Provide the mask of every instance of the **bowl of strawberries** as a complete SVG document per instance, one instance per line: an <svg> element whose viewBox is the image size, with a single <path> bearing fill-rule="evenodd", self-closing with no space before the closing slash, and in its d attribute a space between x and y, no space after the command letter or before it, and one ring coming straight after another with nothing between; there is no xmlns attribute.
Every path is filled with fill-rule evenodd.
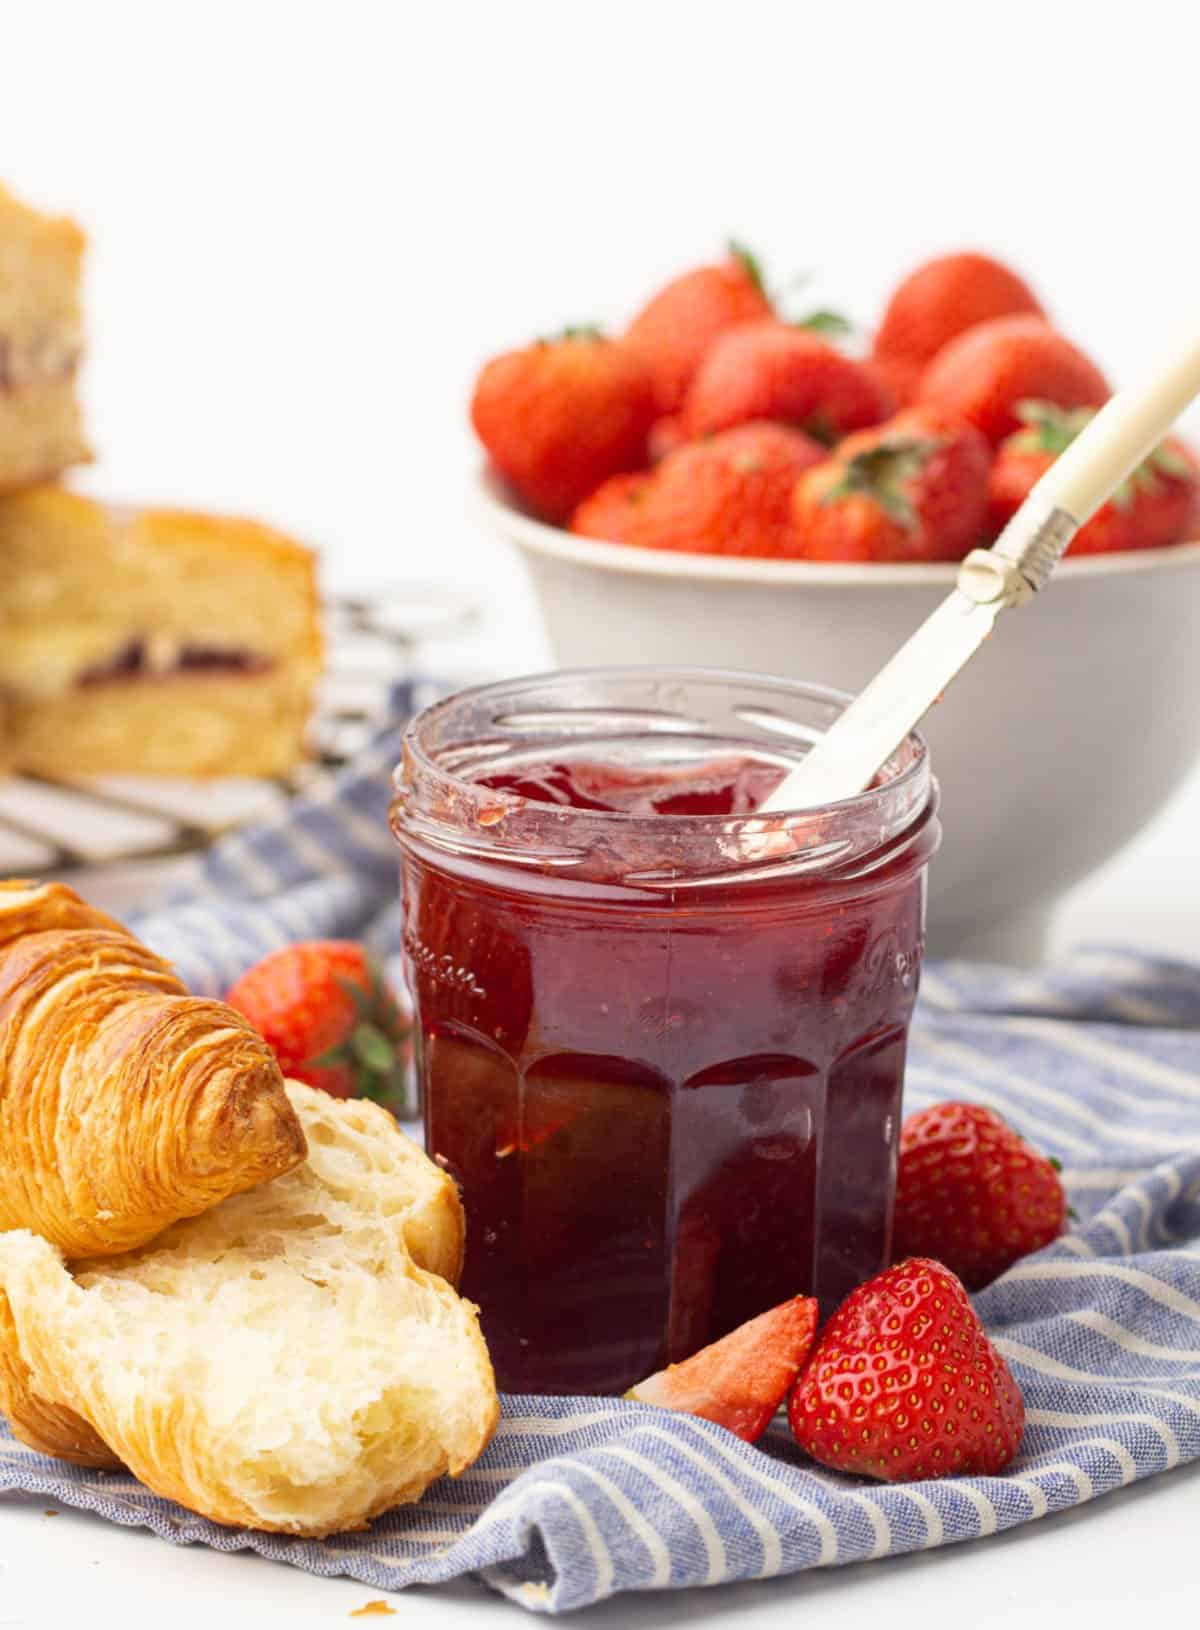
<svg viewBox="0 0 1200 1630"><path fill-rule="evenodd" d="M578 329L489 360L476 381L471 418L488 458L480 490L488 524L524 555L558 660L565 665L696 662L822 682L851 693L863 685L951 588L962 556L995 537L1040 476L1111 393L1103 371L1054 323L1025 279L985 254L949 254L924 264L897 285L870 340L850 343L832 312L785 319L747 251L732 245L726 259L686 272L655 294L618 337ZM1170 796L1200 756L1200 640L1200 462L1182 439L1169 437L1079 533L1052 584L981 651L925 726L942 790L946 839L935 866L929 921L930 952L1032 962L1041 954L1057 899L1134 836Z"/></svg>

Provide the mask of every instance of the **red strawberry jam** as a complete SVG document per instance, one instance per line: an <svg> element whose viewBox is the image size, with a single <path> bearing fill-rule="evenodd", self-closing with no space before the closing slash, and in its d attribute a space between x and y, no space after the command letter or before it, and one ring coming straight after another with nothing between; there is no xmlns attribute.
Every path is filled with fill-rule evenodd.
<svg viewBox="0 0 1200 1630"><path fill-rule="evenodd" d="M921 949L925 865L938 837L924 748L914 740L882 787L828 810L754 818L797 750L796 734L770 724L771 710L829 721L829 694L685 669L684 730L667 710L555 702L583 680L624 704L638 669L493 686L438 705L410 729L393 820L403 851L405 956L417 1012L428 1149L460 1182L469 1222L462 1291L478 1305L500 1385L511 1392L617 1392L792 1296L812 1293L827 1309L889 1260L903 1062ZM763 725L727 730L730 688ZM536 732L541 753L520 745Z"/></svg>
<svg viewBox="0 0 1200 1630"><path fill-rule="evenodd" d="M741 758L682 768L634 769L590 762L537 764L502 773L480 776L478 784L524 798L571 807L637 816L752 815L785 775L784 768Z"/></svg>

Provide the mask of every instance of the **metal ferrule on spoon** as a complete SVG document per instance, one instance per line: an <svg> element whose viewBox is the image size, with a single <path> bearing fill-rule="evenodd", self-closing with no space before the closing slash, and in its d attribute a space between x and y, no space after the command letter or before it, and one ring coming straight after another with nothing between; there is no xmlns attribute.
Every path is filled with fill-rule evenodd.
<svg viewBox="0 0 1200 1630"><path fill-rule="evenodd" d="M965 557L954 590L846 709L761 806L761 814L790 811L838 801L862 793L990 633L1001 611L1022 604L1044 586L1077 531L1151 452L1200 390L1200 330L1194 329L1144 381L1113 396L1038 481L994 544Z"/></svg>

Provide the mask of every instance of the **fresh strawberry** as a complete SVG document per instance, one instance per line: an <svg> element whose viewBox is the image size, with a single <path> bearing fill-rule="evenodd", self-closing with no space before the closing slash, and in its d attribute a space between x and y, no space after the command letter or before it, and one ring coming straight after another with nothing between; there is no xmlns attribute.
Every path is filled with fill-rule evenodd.
<svg viewBox="0 0 1200 1630"><path fill-rule="evenodd" d="M932 259L911 272L893 292L874 340L873 357L891 383L900 401L911 401L922 371L942 347L971 327L994 318L1022 313L1043 316L1042 308L1027 284L1012 270L988 256L977 253L955 253Z"/></svg>
<svg viewBox="0 0 1200 1630"><path fill-rule="evenodd" d="M959 560L977 539L985 518L990 450L984 437L973 425L919 405L874 428L844 439L830 460L801 477L793 496L796 553L804 559L866 563Z"/></svg>
<svg viewBox="0 0 1200 1630"><path fill-rule="evenodd" d="M1077 533L1067 552L1073 555L1108 553L1116 550L1168 546L1186 538L1195 522L1200 484L1200 466L1189 448L1177 438L1168 438L1154 451ZM1021 505L1034 485L1094 414L1092 409L1063 410L1048 402L1028 401L1018 404L1017 413L1023 427L1000 444L991 472L989 491L989 524L997 534Z"/></svg>
<svg viewBox="0 0 1200 1630"><path fill-rule="evenodd" d="M1166 439L1130 479L1136 523L1133 548L1163 547L1195 539L1200 525L1200 461L1191 447L1177 437Z"/></svg>
<svg viewBox="0 0 1200 1630"><path fill-rule="evenodd" d="M653 472L636 472L612 477L603 483L576 508L570 520L570 530L580 535L616 543L638 543L639 526L645 514L647 497L653 486Z"/></svg>
<svg viewBox="0 0 1200 1630"><path fill-rule="evenodd" d="M648 450L651 464L656 464L673 452L687 444L688 438L681 419L678 415L662 416L652 425L649 437Z"/></svg>
<svg viewBox="0 0 1200 1630"><path fill-rule="evenodd" d="M550 521L563 520L587 494L610 476L643 467L647 461L647 439L656 414L653 378L646 364L632 348L588 330L569 330L564 337L537 343L492 359L481 369L470 408L474 426L493 463L533 511Z"/></svg>
<svg viewBox="0 0 1200 1630"><path fill-rule="evenodd" d="M1130 478L1136 490L1136 516L1138 520L1138 549L1161 549L1172 543L1190 543L1200 527L1200 460L1190 447L1176 435L1169 435ZM1146 465L1149 465L1149 480L1145 477Z"/></svg>
<svg viewBox="0 0 1200 1630"><path fill-rule="evenodd" d="M776 424L748 424L688 445L669 455L638 487L608 484L583 504L572 519L572 531L658 549L732 555L786 557L794 553L790 509L792 491L801 473L828 456L823 448L801 432Z"/></svg>
<svg viewBox="0 0 1200 1630"><path fill-rule="evenodd" d="M1062 1234L1067 1213L1064 1192L1055 1163L1032 1148L992 1109L968 1103L945 1101L906 1119L901 1133L894 1235L896 1256L934 1254L974 1290L989 1283L1020 1258L1046 1246Z"/></svg>
<svg viewBox="0 0 1200 1630"><path fill-rule="evenodd" d="M689 436L699 437L750 421L765 420L796 426L826 442L885 419L894 405L879 373L843 353L806 325L793 326L773 318L738 327L717 340L705 356L683 405L683 424Z"/></svg>
<svg viewBox="0 0 1200 1630"><path fill-rule="evenodd" d="M940 350L921 376L917 388L918 400L932 402L975 423L995 446L1020 426L1016 406L1025 399L1042 399L1063 407L1100 406L1109 396L1109 387L1100 370L1075 346L1041 318L1027 314L992 319L968 329Z"/></svg>
<svg viewBox="0 0 1200 1630"><path fill-rule="evenodd" d="M294 944L264 958L236 982L225 999L258 1029L274 1051L284 1075L323 1089L336 1097L366 1096L385 1103L399 1114L405 1109L407 1027L394 1001L361 945L348 941L313 941Z"/></svg>
<svg viewBox="0 0 1200 1630"><path fill-rule="evenodd" d="M643 356L653 375L659 412L665 416L677 413L697 369L714 341L731 327L770 315L771 309L757 261L745 248L731 241L727 260L718 264L699 267L672 280L651 299L628 328L625 340Z"/></svg>
<svg viewBox="0 0 1200 1630"><path fill-rule="evenodd" d="M812 1345L817 1325L817 1302L812 1298L796 1297L752 1319L688 1359L672 1365L637 1384L625 1395L630 1399L702 1417L723 1426L747 1442L755 1442L766 1429L797 1376Z"/></svg>
<svg viewBox="0 0 1200 1630"><path fill-rule="evenodd" d="M888 1481L908 1481L966 1473L997 1474L1015 1457L1024 1428L1024 1406L1017 1383L986 1335L960 1281L938 1262L914 1257L892 1267L852 1292L826 1324L789 1401L789 1420L798 1445L814 1459L834 1469Z"/></svg>

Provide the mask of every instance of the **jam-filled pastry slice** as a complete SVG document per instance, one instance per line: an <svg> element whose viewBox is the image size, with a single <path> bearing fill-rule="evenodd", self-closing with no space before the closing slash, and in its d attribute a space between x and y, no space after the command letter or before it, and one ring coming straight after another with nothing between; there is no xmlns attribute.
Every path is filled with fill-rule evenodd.
<svg viewBox="0 0 1200 1630"><path fill-rule="evenodd" d="M302 759L322 653L313 553L299 543L257 522L184 511L118 508L48 486L0 500L0 761L18 769L52 775L130 774L267 776L284 773Z"/></svg>

